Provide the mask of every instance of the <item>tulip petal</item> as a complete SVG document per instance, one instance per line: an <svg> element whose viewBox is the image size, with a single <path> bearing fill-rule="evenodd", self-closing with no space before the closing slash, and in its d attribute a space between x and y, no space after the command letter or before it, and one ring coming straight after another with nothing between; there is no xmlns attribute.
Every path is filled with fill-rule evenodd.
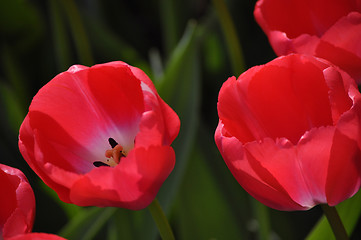
<svg viewBox="0 0 361 240"><path fill-rule="evenodd" d="M340 67L354 78L357 82L361 82L360 64L361 66L361 34L359 34L361 30L361 13L352 12L346 17L342 18L323 35L316 49L314 54L317 56L328 60Z"/></svg>
<svg viewBox="0 0 361 240"><path fill-rule="evenodd" d="M323 71L326 83L329 89L329 96L332 114L333 123L336 124L340 117L343 113L351 108L352 104L352 99L349 97L347 89L349 89L351 85L355 86L354 80L345 74L341 75L337 69L333 67L329 67Z"/></svg>
<svg viewBox="0 0 361 240"><path fill-rule="evenodd" d="M288 139L293 143L297 143L301 135L310 128L328 125L332 123L331 113L329 109L328 89L324 81L322 71L312 63L304 59L291 55L286 59L278 59L269 64L265 65L263 69L254 75L248 87L248 101L252 109L258 120L271 138L284 137ZM312 88L308 87L312 84Z"/></svg>
<svg viewBox="0 0 361 240"><path fill-rule="evenodd" d="M327 170L329 165L329 161L331 152L332 142L332 138L334 137L335 127L329 126L327 127L315 128L304 134L297 146L298 162L301 171L300 173L306 184L309 193L314 205L321 203L326 203L327 201L325 190L327 175Z"/></svg>
<svg viewBox="0 0 361 240"><path fill-rule="evenodd" d="M155 99L158 104L152 105L152 111L159 111L158 114L163 117L164 131L166 143L164 144L169 144L174 141L179 132L180 126L180 121L178 116L159 96L154 85L147 75L141 70L139 68L133 67L129 65L129 67L136 78L137 77L142 82L141 86L142 86L144 97L151 96L151 98L156 97L153 101L153 103ZM159 108L155 109L153 108L159 104ZM145 100L145 104L149 101ZM151 110L146 108L146 111ZM148 89L145 88L150 88Z"/></svg>
<svg viewBox="0 0 361 240"><path fill-rule="evenodd" d="M157 113L153 111L148 111L143 114L141 121L139 126L140 130L136 138L136 147L145 147L153 145L163 145L163 140L164 138L163 133L164 127L161 123L160 125L159 119L161 116Z"/></svg>
<svg viewBox="0 0 361 240"><path fill-rule="evenodd" d="M329 28L327 32L323 35L321 39L326 42L332 43L335 47L344 48L345 50L355 54L357 56L361 57L361 35L356 33L358 33L361 31L361 13L357 12L352 12L345 16L340 18L333 26Z"/></svg>
<svg viewBox="0 0 361 240"><path fill-rule="evenodd" d="M361 152L355 141L342 134L338 131L336 131L334 138L332 150L330 156L329 163L329 167L327 179L326 190L327 201L330 206L333 206L351 197L358 191L360 187L361 163L360 161L361 157Z"/></svg>
<svg viewBox="0 0 361 240"><path fill-rule="evenodd" d="M227 130L242 142L248 142L257 139L261 139L268 136L274 139L280 137L284 137L296 144L304 132L313 127L325 126L332 124L332 117L329 105L328 88L325 83L322 71L311 62L297 56L291 55L289 57L277 59L268 64L262 66L262 71L257 71L257 67L240 76L240 80L229 79L223 86L220 92L219 97L218 109L220 118L227 126ZM308 87L312 84L312 88Z"/></svg>
<svg viewBox="0 0 361 240"><path fill-rule="evenodd" d="M138 131L138 125L143 108L142 94L139 81L132 76L130 70L126 65L118 64L108 65L100 69L96 66L89 68L83 68L74 73L68 72L60 74L40 90L34 98L29 110L30 122L32 128L37 130L55 144L69 148L73 148L67 141L67 139L62 139L53 131L49 131L49 125L45 124L45 116L38 113L44 113L50 118L55 120L61 129L66 133L71 133L73 141L70 144L81 145L83 149L89 148L94 152L96 152L97 158L103 157L105 151L110 147L108 143L108 138L112 137L127 150L133 147L133 141L135 136ZM70 164L77 164L84 165L81 161L74 161ZM89 162L93 161L95 160L90 158ZM52 100L57 98L57 102Z"/></svg>
<svg viewBox="0 0 361 240"><path fill-rule="evenodd" d="M253 164L249 161L252 156L247 156L246 150L239 141L234 137L226 137L222 132L224 124L221 121L218 125L215 136L216 143L228 167L240 185L250 194L258 200L266 205L279 210L301 210L308 209L308 207L302 206L293 200L273 176L260 166L259 162L253 158ZM265 173L268 175L267 180L260 175ZM272 184L266 181L271 180Z"/></svg>
<svg viewBox="0 0 361 240"><path fill-rule="evenodd" d="M227 129L230 133L236 137L242 142L246 142L255 140L257 138L261 138L264 134L261 127L257 125L257 121L253 115L245 101L244 96L241 91L236 88L237 82L236 78L232 77L227 80L223 85L220 91L219 95L218 104L218 108L219 118L227 125ZM235 108L238 111L234 111Z"/></svg>
<svg viewBox="0 0 361 240"><path fill-rule="evenodd" d="M287 33L288 37L294 38L304 33L312 35L321 35L341 17L346 15L355 8L351 1L329 1L323 0L315 1L309 0L301 1L291 0L287 1L279 0L274 0L270 1L262 0L256 3L255 16L260 25L264 28L273 30L278 29ZM327 6L327 11L325 10L325 6Z"/></svg>
<svg viewBox="0 0 361 240"><path fill-rule="evenodd" d="M24 120L22 124L20 129L19 140L19 148L22 155L29 165L33 170L48 186L56 191L61 200L65 202L70 202L68 195L69 194L69 190L61 184L55 183L52 178L52 176L47 174L47 170L44 169L45 163L44 156L42 152L36 139L40 139L39 138L38 134L34 133L30 125L29 114ZM55 160L52 157L48 160Z"/></svg>
<svg viewBox="0 0 361 240"><path fill-rule="evenodd" d="M283 146L270 139L264 139L264 141L260 143L255 142L249 143L243 147L245 147L247 159L250 165L259 177L265 182L266 182L273 188L281 193L287 194L293 201L306 208L314 207L315 203L309 190L300 165L298 159L297 153L292 145L290 146Z"/></svg>
<svg viewBox="0 0 361 240"><path fill-rule="evenodd" d="M361 181L360 177L361 173L361 138L360 134L361 130L361 99L357 89L351 87L351 91L357 93L353 96L354 104L351 110L342 115L337 125L337 129L334 136L330 159L326 189L326 193L327 199L330 205L335 205L344 200L354 195L359 190Z"/></svg>
<svg viewBox="0 0 361 240"><path fill-rule="evenodd" d="M0 197L0 206L2 206L0 209L0 226L4 225L6 221L17 206L16 201L16 188L19 183L19 179L15 176L7 176L9 175L2 171L0 171L0 178L1 186L0 190L1 196L7 196L6 198L2 197L1 199ZM17 181L18 183L15 182Z"/></svg>
<svg viewBox="0 0 361 240"><path fill-rule="evenodd" d="M117 62L112 62L106 64L96 65L89 69L89 74L88 79L89 88L98 104L101 108L100 113L109 118L102 124L114 124L116 128L121 130L121 132L128 131L138 124L141 114L144 110L143 94L140 86L141 82L134 76L128 66Z"/></svg>

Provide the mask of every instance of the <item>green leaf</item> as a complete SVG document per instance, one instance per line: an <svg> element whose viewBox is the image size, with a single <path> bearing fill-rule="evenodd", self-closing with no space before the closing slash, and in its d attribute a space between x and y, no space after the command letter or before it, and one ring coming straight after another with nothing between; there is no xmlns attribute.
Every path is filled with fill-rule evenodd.
<svg viewBox="0 0 361 240"><path fill-rule="evenodd" d="M253 197L249 195L249 196L253 210L253 214L257 223L258 227L257 231L258 239L261 240L266 240L270 239L271 233L270 235L271 229L271 225L270 220L269 211L268 207L264 205L257 200L253 198Z"/></svg>
<svg viewBox="0 0 361 240"><path fill-rule="evenodd" d="M75 1L71 0L57 0L59 4L61 4L66 14L68 21L75 44L79 59L81 64L88 66L94 65L94 62L87 34L84 27L83 22L77 7Z"/></svg>
<svg viewBox="0 0 361 240"><path fill-rule="evenodd" d="M108 236L108 240L120 240L118 239L126 240L130 240L137 239L137 232L140 230L135 228L136 225L134 217L133 211L125 209L118 209L111 219L110 220L109 219L107 232Z"/></svg>
<svg viewBox="0 0 361 240"><path fill-rule="evenodd" d="M208 35L208 37L204 39L203 47L204 61L206 72L208 72L211 74L216 74L220 72L224 72L225 69L227 69L227 55L225 52L221 42L220 37L216 32L213 32Z"/></svg>
<svg viewBox="0 0 361 240"><path fill-rule="evenodd" d="M171 202L175 195L184 173L187 162L189 158L198 123L200 98L200 71L198 55L198 42L195 37L196 26L192 23L190 23L183 37L174 51L161 80L157 85L160 96L173 108L178 115L181 121L181 127L180 132L173 144L176 154L176 166L172 173L164 184L158 195L158 199L164 206L166 212Z"/></svg>
<svg viewBox="0 0 361 240"><path fill-rule="evenodd" d="M345 227L347 232L350 236L354 230L354 229L361 214L361 193L360 191L351 198L343 202L336 206L336 208ZM328 240L335 239L334 235L328 222L324 215L319 221L310 234L308 235L307 240Z"/></svg>
<svg viewBox="0 0 361 240"><path fill-rule="evenodd" d="M178 115L181 121L181 129L178 136L172 145L176 154L176 164L174 169L162 186L157 196L160 203L165 212L168 213L182 181L187 163L191 156L191 151L195 136L198 123L199 114L200 92L200 71L198 55L198 42L195 37L195 32L196 28L194 23L190 23L182 38L171 56L161 80L156 82L159 94L175 111ZM141 233L138 239L154 239L158 233L150 214L143 216L142 224L140 225Z"/></svg>
<svg viewBox="0 0 361 240"><path fill-rule="evenodd" d="M22 71L23 70L19 63L18 59L16 58L14 53L15 51L7 45L4 45L1 50L2 50L1 60L2 60L5 76L6 80L9 82L9 86L13 90L11 90L14 95L13 97L17 99L18 103L25 106L25 103L27 106L27 91L26 93L27 84L26 80L29 80L27 79Z"/></svg>
<svg viewBox="0 0 361 240"><path fill-rule="evenodd" d="M55 58L58 69L59 72L67 70L72 64L70 50L70 44L69 39L66 33L66 27L65 27L62 13L59 9L60 5L57 0L51 0L47 3L49 4L49 9L51 20L53 38L55 49Z"/></svg>
<svg viewBox="0 0 361 240"><path fill-rule="evenodd" d="M2 110L3 110L5 114L6 115L1 117L3 118L7 118L2 120L6 120L11 129L14 133L17 133L25 115L23 108L20 103L16 93L9 87L3 82L1 80L0 85L0 97Z"/></svg>
<svg viewBox="0 0 361 240"><path fill-rule="evenodd" d="M160 54L160 52L156 49L152 48L154 49L150 49L149 54L149 58L150 64L152 71L153 75L155 79L159 79L162 75L164 72L162 61Z"/></svg>
<svg viewBox="0 0 361 240"><path fill-rule="evenodd" d="M155 82L159 95L168 103L177 91L176 87L186 82L184 78L180 79L180 76L183 75L183 70L188 70L187 66L184 65L189 65L185 61L192 58L192 56L196 42L196 24L192 21L190 21L187 27L183 36L179 42L177 46L173 52L167 64L163 74L161 78L156 80Z"/></svg>
<svg viewBox="0 0 361 240"><path fill-rule="evenodd" d="M240 43L235 27L228 9L224 0L213 0L213 4L219 17L219 18L228 48L228 52L230 57L234 75L238 76L245 71L245 67L242 50Z"/></svg>
<svg viewBox="0 0 361 240"><path fill-rule="evenodd" d="M149 65L134 47L123 39L118 35L111 31L108 25L102 22L102 20L93 16L85 16L85 26L89 33L89 39L97 54L101 56L106 56L105 62L110 60L108 59L119 60L124 61L143 70L146 74L150 75L151 71Z"/></svg>
<svg viewBox="0 0 361 240"><path fill-rule="evenodd" d="M160 2L159 0L160 12L161 20L163 37L165 48L167 54L171 53L177 43L178 35L179 31L178 30L178 20L177 15L179 12L177 8L176 10L176 4L174 0L161 0Z"/></svg>
<svg viewBox="0 0 361 240"><path fill-rule="evenodd" d="M188 166L185 178L178 196L177 209L177 218L179 218L179 239L195 240L202 239L244 239L244 235L241 234L239 224L231 206L228 203L225 195L223 195L221 190L222 186L217 183L209 167L208 159L197 148L192 153L192 161Z"/></svg>
<svg viewBox="0 0 361 240"><path fill-rule="evenodd" d="M95 238L114 214L118 208L113 208L109 207L107 208L103 208L91 207L84 210L78 214L68 222L64 228L59 232L59 235L67 239L72 240L90 240Z"/></svg>
<svg viewBox="0 0 361 240"><path fill-rule="evenodd" d="M235 222L238 222L238 231L240 232L243 239L252 239L253 237L250 232L249 226L255 222L254 209L250 202L251 197L239 184L235 179L229 170L221 156L221 155L214 142L214 136L210 132L205 123L202 121L198 130L197 142L202 154L203 154L208 167L208 171L210 171L214 179L215 185L219 186L218 189L219 194L225 197L227 201L225 204L232 210L232 218L236 218ZM257 225L259 228L258 220L257 221Z"/></svg>
<svg viewBox="0 0 361 240"><path fill-rule="evenodd" d="M14 0L8 1L2 0L0 3L0 34L2 37L2 41L7 40L9 44L13 45L16 49L20 53L29 47L32 47L35 41L40 37L43 32L44 28L44 22L41 14L35 6L36 6L33 1L18 0Z"/></svg>
<svg viewBox="0 0 361 240"><path fill-rule="evenodd" d="M81 213L81 212L85 209L74 204L66 203L60 200L56 192L45 184L42 180L39 180L39 184L42 190L58 204L64 211L69 219L70 219L76 216Z"/></svg>

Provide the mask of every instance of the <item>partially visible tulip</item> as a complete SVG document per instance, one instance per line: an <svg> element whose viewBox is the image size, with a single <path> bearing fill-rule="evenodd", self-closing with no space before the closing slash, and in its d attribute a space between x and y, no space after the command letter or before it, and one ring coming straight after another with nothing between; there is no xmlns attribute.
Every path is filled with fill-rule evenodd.
<svg viewBox="0 0 361 240"><path fill-rule="evenodd" d="M0 230L1 236L5 239L17 235L31 232L33 226L35 210L35 198L31 187L23 173L19 170L2 164L0 164Z"/></svg>
<svg viewBox="0 0 361 240"><path fill-rule="evenodd" d="M28 233L26 234L16 235L16 236L6 239L3 240L65 240L65 239L59 236L53 234L41 233Z"/></svg>
<svg viewBox="0 0 361 240"><path fill-rule="evenodd" d="M259 0L256 5L254 14L257 21L267 35L272 46L277 55L286 55L290 53L300 53L307 54L323 58L339 66L356 80L359 85L361 82L361 0L319 0L315 1L309 0L302 1L296 0Z"/></svg>
<svg viewBox="0 0 361 240"><path fill-rule="evenodd" d="M52 234L42 233L31 233L35 215L35 199L33 191L24 174L20 170L1 164L0 165L0 239L9 240L66 240L63 238Z"/></svg>
<svg viewBox="0 0 361 240"><path fill-rule="evenodd" d="M228 167L241 186L256 199L268 206L280 210L306 210L323 203L333 206L354 195L360 189L361 173L361 96L353 79L347 74L327 61L309 56L293 54L280 57L264 65L251 68L238 78L231 77L223 85L219 93L218 106L219 122L215 135L215 141Z"/></svg>
<svg viewBox="0 0 361 240"><path fill-rule="evenodd" d="M73 66L67 71L58 75L42 88L33 99L26 117L20 129L19 140L19 147L23 156L30 166L49 187L56 191L61 200L81 206L108 206L119 207L137 210L147 207L154 199L161 186L172 170L175 163L175 153L170 145L179 132L180 123L177 115L159 96L151 80L139 69L122 62L112 62L88 67L77 65Z"/></svg>

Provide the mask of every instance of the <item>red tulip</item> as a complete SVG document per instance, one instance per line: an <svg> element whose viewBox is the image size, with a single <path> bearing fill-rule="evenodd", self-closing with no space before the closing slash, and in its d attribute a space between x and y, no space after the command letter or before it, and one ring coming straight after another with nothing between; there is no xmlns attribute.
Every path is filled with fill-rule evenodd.
<svg viewBox="0 0 361 240"><path fill-rule="evenodd" d="M31 233L34 221L35 213L35 199L33 191L26 177L20 170L1 164L0 165L0 192L1 196L0 201L0 239L9 240L65 240L65 239L56 235L43 233Z"/></svg>
<svg viewBox="0 0 361 240"><path fill-rule="evenodd" d="M356 80L360 85L361 81L361 0L321 0L315 1L309 0L305 1L291 0L259 0L256 5L254 14L257 21L268 37L271 44L277 55L286 55L290 53L300 53L312 55L326 59L339 66Z"/></svg>
<svg viewBox="0 0 361 240"><path fill-rule="evenodd" d="M157 93L155 88L150 79L139 69L122 62L112 62L89 67L75 65L65 72L58 75L41 89L33 99L26 117L20 129L19 142L20 151L27 162L46 184L56 191L62 201L82 206L110 206L121 207L136 210L146 207L155 197L159 189L174 167L175 161L175 154L170 145L178 133L180 124L178 117L170 107L164 103Z"/></svg>
<svg viewBox="0 0 361 240"><path fill-rule="evenodd" d="M29 233L27 234L16 235L16 236L3 240L65 240L65 239L59 236L53 234L41 233Z"/></svg>
<svg viewBox="0 0 361 240"><path fill-rule="evenodd" d="M323 202L333 206L354 195L360 189L361 170L361 96L354 81L343 71L323 60L308 56L294 54L278 58L262 66L253 67L241 75L238 79L231 77L224 83L219 93L218 106L219 122L215 135L215 141L228 167L241 186L256 199L270 207L281 210L305 210Z"/></svg>
<svg viewBox="0 0 361 240"><path fill-rule="evenodd" d="M13 236L30 232L33 226L35 210L35 198L31 187L23 173L19 170L2 164L0 164L0 235L0 239L6 239Z"/></svg>

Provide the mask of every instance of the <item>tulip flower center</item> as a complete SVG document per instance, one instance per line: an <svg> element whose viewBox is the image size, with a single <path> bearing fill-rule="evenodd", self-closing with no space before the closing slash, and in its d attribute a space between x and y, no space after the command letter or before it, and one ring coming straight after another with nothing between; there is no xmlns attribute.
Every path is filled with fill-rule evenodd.
<svg viewBox="0 0 361 240"><path fill-rule="evenodd" d="M97 161L93 162L93 165L96 167L105 166L114 167L118 164L119 164L121 158L126 156L126 152L124 151L122 146L117 143L113 138L109 138L108 141L112 148L105 151L105 155L106 159L103 161Z"/></svg>

